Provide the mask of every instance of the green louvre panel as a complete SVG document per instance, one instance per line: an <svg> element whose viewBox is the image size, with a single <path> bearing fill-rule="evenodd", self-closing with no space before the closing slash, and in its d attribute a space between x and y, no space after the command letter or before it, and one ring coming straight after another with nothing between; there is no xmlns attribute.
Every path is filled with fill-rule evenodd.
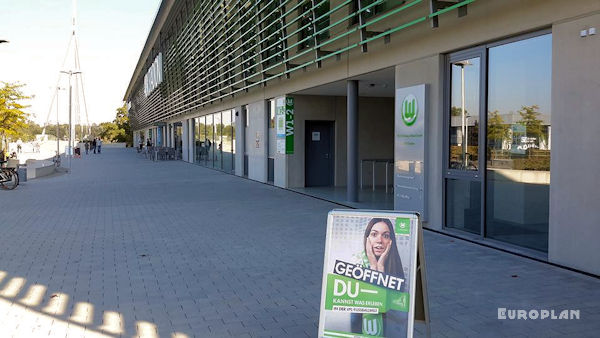
<svg viewBox="0 0 600 338"><path fill-rule="evenodd" d="M285 117L286 121L285 136L285 154L294 154L294 97L286 97L285 102Z"/></svg>

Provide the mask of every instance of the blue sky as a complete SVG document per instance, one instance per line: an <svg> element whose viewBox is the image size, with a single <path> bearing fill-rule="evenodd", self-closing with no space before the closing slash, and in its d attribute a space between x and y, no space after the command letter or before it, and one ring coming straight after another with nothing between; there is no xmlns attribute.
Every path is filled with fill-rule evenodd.
<svg viewBox="0 0 600 338"><path fill-rule="evenodd" d="M159 6L160 0L78 0L77 6L79 53L85 88L85 94L90 122L111 121L114 117L115 111L122 103L122 99ZM26 94L35 95L34 99L28 101L31 107L27 110L38 123L46 122L54 89L66 54L71 32L72 0L0 0L0 39L10 40L7 44L0 44L0 81L9 82L18 81L27 85L24 90ZM67 91L61 91L59 98L59 110L61 123L68 122ZM56 123L56 109L54 105L49 123ZM62 77L60 87L68 87L67 78ZM64 68L75 69L71 61ZM80 114L84 115L82 103Z"/></svg>

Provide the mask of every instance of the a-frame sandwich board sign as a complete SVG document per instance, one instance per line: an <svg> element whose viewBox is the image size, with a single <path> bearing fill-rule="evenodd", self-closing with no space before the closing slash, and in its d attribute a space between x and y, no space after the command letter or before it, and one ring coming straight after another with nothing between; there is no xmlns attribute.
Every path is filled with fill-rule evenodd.
<svg viewBox="0 0 600 338"><path fill-rule="evenodd" d="M319 337L413 337L414 321L424 322L426 326L426 335L430 335L425 266L425 260L421 221L418 213L375 210L332 210L328 215L319 324Z"/></svg>

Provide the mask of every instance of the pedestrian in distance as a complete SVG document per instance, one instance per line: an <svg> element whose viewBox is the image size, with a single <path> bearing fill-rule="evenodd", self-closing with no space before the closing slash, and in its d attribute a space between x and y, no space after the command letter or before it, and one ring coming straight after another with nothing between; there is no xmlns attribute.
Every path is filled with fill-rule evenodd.
<svg viewBox="0 0 600 338"><path fill-rule="evenodd" d="M96 144L97 144L98 154L102 153L101 152L102 141L101 138L98 138Z"/></svg>
<svg viewBox="0 0 600 338"><path fill-rule="evenodd" d="M96 138L94 138L92 142L92 145L93 153L96 154L96 146L97 148Z"/></svg>
<svg viewBox="0 0 600 338"><path fill-rule="evenodd" d="M90 146L89 141L86 141L85 144L85 152L87 156L89 154L89 150Z"/></svg>
<svg viewBox="0 0 600 338"><path fill-rule="evenodd" d="M23 143L21 139L19 138L16 143L17 145L17 153L19 153L19 155L22 151L22 143Z"/></svg>

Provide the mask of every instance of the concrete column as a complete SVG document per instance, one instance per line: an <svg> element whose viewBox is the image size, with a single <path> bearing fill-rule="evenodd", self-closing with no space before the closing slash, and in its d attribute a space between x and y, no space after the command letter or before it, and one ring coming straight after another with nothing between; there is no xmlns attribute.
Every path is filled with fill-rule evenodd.
<svg viewBox="0 0 600 338"><path fill-rule="evenodd" d="M189 162L189 148L187 140L189 140L189 125L188 120L183 120L182 123L182 160L188 162Z"/></svg>
<svg viewBox="0 0 600 338"><path fill-rule="evenodd" d="M248 113L247 118L249 121L248 133L247 138L249 143L247 148L248 152L248 178L261 182L267 182L268 160L268 148L267 144L268 140L267 135L267 115L266 104L264 100L262 100L248 105Z"/></svg>
<svg viewBox="0 0 600 338"><path fill-rule="evenodd" d="M193 118L188 120L189 126L189 131L188 133L189 137L187 141L188 145L188 152L189 150L188 161L193 164L195 157L195 124L194 126L195 118L194 120ZM186 143L186 140L182 141Z"/></svg>
<svg viewBox="0 0 600 338"><path fill-rule="evenodd" d="M347 200L351 202L358 202L358 131L358 80L349 80L347 83Z"/></svg>
<svg viewBox="0 0 600 338"><path fill-rule="evenodd" d="M169 127L169 137L170 147L175 147L175 142L174 138L175 134L175 126L174 124L170 124Z"/></svg>
<svg viewBox="0 0 600 338"><path fill-rule="evenodd" d="M234 120L236 136L235 139L235 175L239 176L243 176L244 156L244 145L246 138L245 134L246 130L245 126L246 124L245 115L242 110L241 106L235 108L235 120Z"/></svg>

